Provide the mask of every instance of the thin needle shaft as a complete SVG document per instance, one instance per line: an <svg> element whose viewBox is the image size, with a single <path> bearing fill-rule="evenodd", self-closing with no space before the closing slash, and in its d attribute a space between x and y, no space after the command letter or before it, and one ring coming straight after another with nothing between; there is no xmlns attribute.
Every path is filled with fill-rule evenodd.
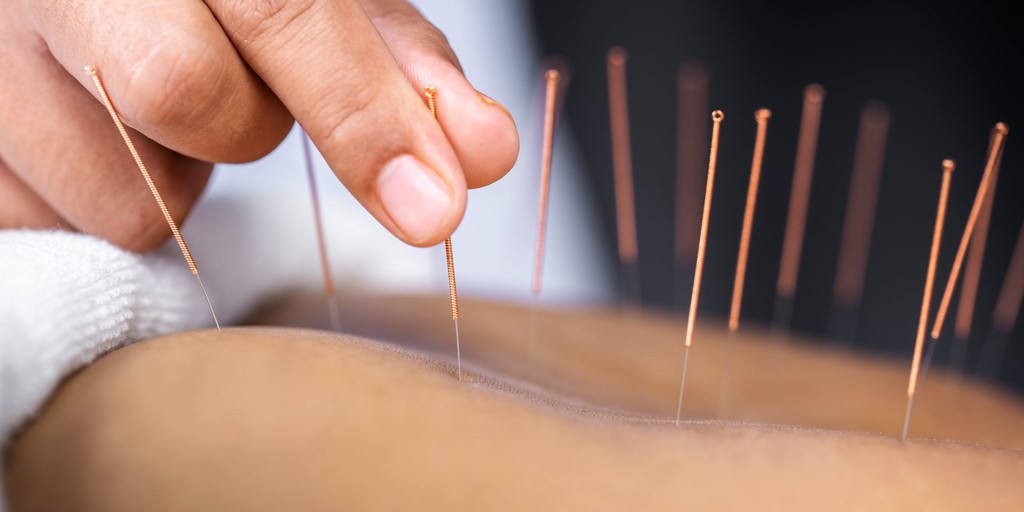
<svg viewBox="0 0 1024 512"><path fill-rule="evenodd" d="M462 380L461 357L460 339L459 324L457 316L454 320L456 342L457 358L457 372L458 378L461 383Z"/></svg>
<svg viewBox="0 0 1024 512"><path fill-rule="evenodd" d="M216 327L218 331L221 330L221 325L220 327L219 321L213 308L212 303L206 289L204 284L198 272L194 274L199 284L204 297L207 302L210 312Z"/></svg>
<svg viewBox="0 0 1024 512"><path fill-rule="evenodd" d="M974 231L981 207L987 192L997 157L1001 150L1008 132L1008 127L1002 122L995 124L993 138L984 172L961 239L939 308L931 333L932 338L939 338L948 309L952 294L955 288L966 252Z"/></svg>
<svg viewBox="0 0 1024 512"><path fill-rule="evenodd" d="M686 374L688 369L688 364L690 349L689 347L684 347L684 359L679 391L677 406L677 413L675 421L675 426L680 426L682 406L684 394L686 378Z"/></svg>
<svg viewBox="0 0 1024 512"><path fill-rule="evenodd" d="M325 292L330 320L330 324L333 331L340 331L341 326L339 306L336 295L334 281L323 226L322 214L316 180L310 139L305 131L301 129L301 137L305 163L310 190L316 236L325 288Z"/></svg>
<svg viewBox="0 0 1024 512"><path fill-rule="evenodd" d="M460 338L459 329L459 310L451 237L449 237L444 241L450 298L451 313L455 326L455 335L457 358L458 380L462 381ZM435 86L429 86L425 88L425 94L427 101L427 105L433 117L437 120L437 109L436 100L438 92Z"/></svg>
<svg viewBox="0 0 1024 512"><path fill-rule="evenodd" d="M199 276L199 270L192 256L176 223L168 209L147 168L141 158L125 127L112 103L95 67L90 65L85 67L86 72L91 78L97 88L103 102L118 131L125 143L167 223L192 274L196 276L213 317L217 329L220 330L220 325L207 292Z"/></svg>
<svg viewBox="0 0 1024 512"><path fill-rule="evenodd" d="M732 360L735 349L736 338L737 334L737 330L729 330L727 335L725 361L726 361L719 393L718 415L720 419L725 417L730 392L732 368Z"/></svg>
<svg viewBox="0 0 1024 512"><path fill-rule="evenodd" d="M935 273L945 217L952 172L955 168L955 163L948 159L943 161L943 174L937 211L921 308L909 381L907 391L908 402L901 437L902 441L906 441L916 393L928 318L933 290Z"/></svg>
<svg viewBox="0 0 1024 512"><path fill-rule="evenodd" d="M528 355L531 365L535 367L537 362L538 350L538 344L537 340L538 336L538 322L539 296L534 294L530 310L529 331L529 337L530 343L528 349Z"/></svg>
<svg viewBox="0 0 1024 512"><path fill-rule="evenodd" d="M689 355L689 350L692 345L693 334L701 284L706 247L707 235L716 168L720 128L724 115L719 109L712 113L713 126L706 187L703 206L702 217L695 272L687 321L687 326L684 350L684 363L680 386L679 403L677 410L676 424L678 425L681 417L681 409Z"/></svg>

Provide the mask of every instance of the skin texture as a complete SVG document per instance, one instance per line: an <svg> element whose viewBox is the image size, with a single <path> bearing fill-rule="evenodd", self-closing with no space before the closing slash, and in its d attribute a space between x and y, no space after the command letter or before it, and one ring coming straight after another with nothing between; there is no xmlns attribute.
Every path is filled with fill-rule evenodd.
<svg viewBox="0 0 1024 512"><path fill-rule="evenodd" d="M464 212L467 187L480 187L496 181L513 167L519 149L515 123L505 108L477 92L464 77L443 34L403 0L290 0L286 1L184 0L1 0L5 14L0 21L0 74L5 86L0 101L0 126L18 128L0 131L0 198L8 199L0 211L0 228L22 227L79 229L135 251L153 249L171 234L83 68L95 65L177 222L183 221L205 187L213 162L247 162L267 154L284 138L295 119L309 134L339 179L381 224L407 243L424 246L439 243L456 228ZM440 117L436 121L425 108L422 90L430 84L438 88Z"/></svg>
<svg viewBox="0 0 1024 512"><path fill-rule="evenodd" d="M442 316L444 303L441 299L361 300L347 307L349 326L355 317L416 342L417 350L320 331L254 328L186 333L143 342L111 353L67 381L40 417L15 440L7 455L5 477L12 510L531 510L673 510L686 509L785 510L1016 510L1024 495L1019 483L1024 457L1019 451L946 441L914 440L905 444L889 435L703 419L675 427L666 417L642 412L647 398L626 393L650 393L668 366L658 333L674 325L673 345L680 347L678 322L640 314L617 315L607 311L542 312L537 329L544 346L533 367L525 357L508 355L507 339L523 350L527 310L464 300L465 382L457 382L451 359L423 351L433 345L434 327L422 318ZM809 378L839 362L855 377L886 378L895 365L751 337L736 345L736 374L746 371L740 355L762 344L773 354L770 367L746 378L764 381ZM973 420L974 437L1021 445L1022 408L1019 401L970 385L957 397L938 386L926 388L933 401L983 400L1003 425ZM710 365L718 328L700 324L694 350L707 351L707 357L691 361L694 373L686 411L696 416L712 390L697 368ZM855 424L874 404L820 411L816 419ZM933 421L926 413L915 424L915 434L972 422L970 412ZM302 321L311 309L294 300L289 311L265 312L264 319ZM859 394L831 379L815 385L838 401L856 399ZM801 394L772 398L773 389L758 388L770 403L793 402L783 413L807 407ZM537 387L509 375L526 370L562 385ZM605 339L622 339L618 332L634 333L627 359ZM583 399L587 393L565 393L569 388L588 389L603 400ZM742 386L737 386L736 411L745 410ZM488 365L494 358L510 361L504 365ZM877 405L884 410L888 399L878 396ZM607 381L597 393L597 375ZM585 344L592 358L577 352ZM927 382L946 382L935 374Z"/></svg>

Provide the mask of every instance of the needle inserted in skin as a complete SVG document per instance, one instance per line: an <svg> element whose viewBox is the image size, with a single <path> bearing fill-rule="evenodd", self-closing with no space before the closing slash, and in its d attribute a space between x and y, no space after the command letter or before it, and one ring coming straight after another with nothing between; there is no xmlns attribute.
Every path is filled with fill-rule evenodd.
<svg viewBox="0 0 1024 512"><path fill-rule="evenodd" d="M956 370L962 372L966 351L967 344L970 334L980 280L993 206L997 188L1003 151L997 154L992 174L989 187L985 196L967 257L962 289L954 325L954 342L949 365ZM994 129L990 139L990 145L995 142L996 133Z"/></svg>
<svg viewBox="0 0 1024 512"><path fill-rule="evenodd" d="M558 107L560 103L559 96L561 74L555 69L550 69L545 73L546 85L546 91L542 148L539 206L537 235L533 277L531 285L531 292L534 297L530 320L530 354L531 362L535 361L537 349L537 313L539 298L542 286L542 274L546 236L547 215L549 198L554 135Z"/></svg>
<svg viewBox="0 0 1024 512"><path fill-rule="evenodd" d="M731 355L739 322L752 227L756 205L763 159L768 122L771 116L771 111L765 108L755 111L755 117L757 128L746 202L741 233L729 319L726 364L720 394L719 411L722 415L728 398L728 392L731 369Z"/></svg>
<svg viewBox="0 0 1024 512"><path fill-rule="evenodd" d="M636 304L640 302L640 288L637 264L638 255L630 139L626 82L626 67L627 55L624 49L617 47L609 50L607 65L611 129L612 133L612 148L619 256L623 271L624 284L626 288L625 297Z"/></svg>
<svg viewBox="0 0 1024 512"><path fill-rule="evenodd" d="M1008 132L1008 126L1000 122L994 126L994 137L991 144L984 172L964 230L942 298L939 308L931 333L931 338L938 338L941 332L948 309L952 294L955 288L966 252L974 231L981 208L988 190L998 155L1001 151Z"/></svg>
<svg viewBox="0 0 1024 512"><path fill-rule="evenodd" d="M560 79L559 71L552 69L546 72L546 93L542 150L540 192L537 235L533 277L531 288L532 295L540 295L542 283L542 271L546 234L547 214L553 153L553 144L555 124L558 86Z"/></svg>
<svg viewBox="0 0 1024 512"><path fill-rule="evenodd" d="M857 320L857 314L862 298L880 182L884 162L886 141L890 124L889 111L883 104L873 102L866 105L861 113L846 211L840 246L840 250L833 290L833 306L830 314L829 329L832 336L850 341L854 338Z"/></svg>
<svg viewBox="0 0 1024 512"><path fill-rule="evenodd" d="M909 381L907 391L907 407L901 437L902 441L906 441L916 393L926 331L928 314L930 309L935 273L945 217L952 172L955 168L955 163L948 159L942 162L943 172L940 194L932 240L928 266L921 308Z"/></svg>
<svg viewBox="0 0 1024 512"><path fill-rule="evenodd" d="M1018 237L1006 274L999 293L992 319L992 328L980 352L977 367L979 373L994 379L998 377L1010 336L1016 322L1024 297L1024 225L1022 225Z"/></svg>
<svg viewBox="0 0 1024 512"><path fill-rule="evenodd" d="M680 423L682 406L689 355L689 351L692 345L692 338L699 298L699 294L702 278L711 204L717 160L718 146L721 123L724 119L724 115L719 109L712 113L713 126L706 188L703 206L702 217L695 271L687 322L687 326L684 350L684 361L677 408L676 425Z"/></svg>
<svg viewBox="0 0 1024 512"><path fill-rule="evenodd" d="M457 355L457 369L459 381L462 381L461 360L461 353L459 327L459 311L456 285L451 237L445 239L445 248L448 276L452 319L454 320L455 332L455 336Z"/></svg>
<svg viewBox="0 0 1024 512"><path fill-rule="evenodd" d="M792 314L792 304L797 284L800 259L803 243L816 150L825 91L820 84L810 84L804 91L803 109L800 127L789 207L779 274L777 282L777 292L774 313L773 328L788 330Z"/></svg>
<svg viewBox="0 0 1024 512"><path fill-rule="evenodd" d="M454 266L451 236L444 241L450 298L451 313L455 328L455 336L457 356L457 368L458 380L462 382L461 359L461 353L459 329L459 312L455 273ZM437 120L437 108L436 104L437 90L435 86L429 86L425 88L425 94L427 101L427 105L433 117Z"/></svg>
<svg viewBox="0 0 1024 512"><path fill-rule="evenodd" d="M709 76L704 66L700 61L690 60L681 64L677 77L678 100L677 125L676 215L675 220L673 299L680 311L685 305L686 292L691 284L689 271L692 267L697 251L696 244L699 234L701 201L700 186L704 178L704 152L707 146L706 113L708 109L708 96Z"/></svg>
<svg viewBox="0 0 1024 512"><path fill-rule="evenodd" d="M754 113L757 124L757 129L752 163L742 227L729 320L729 330L734 332L738 329L744 284L748 258L750 241L760 179L768 123L771 116L771 110L763 108Z"/></svg>
<svg viewBox="0 0 1024 512"><path fill-rule="evenodd" d="M1017 318L1024 296L1024 225L1022 225L1012 257L997 300L993 317L993 327L1003 331L1010 331Z"/></svg>
<svg viewBox="0 0 1024 512"><path fill-rule="evenodd" d="M315 175L312 154L311 143L307 134L304 130L300 130L303 150L310 190L311 201L313 210L315 229L325 288L325 292L330 320L330 324L333 331L340 331L341 325L339 306L334 286L334 281L323 228L322 215Z"/></svg>
<svg viewBox="0 0 1024 512"><path fill-rule="evenodd" d="M199 274L199 270L181 234L176 222L171 215L160 193L127 132L125 127L113 105L95 67L90 65L85 67L85 71L92 79L110 116L126 145L165 219L168 224L175 239L191 272L196 278L207 302L217 330L221 328L211 301Z"/></svg>

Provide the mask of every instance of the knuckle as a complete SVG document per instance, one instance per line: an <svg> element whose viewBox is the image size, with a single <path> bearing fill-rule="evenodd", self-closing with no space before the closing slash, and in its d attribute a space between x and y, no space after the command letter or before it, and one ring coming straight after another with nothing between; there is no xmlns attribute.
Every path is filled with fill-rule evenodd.
<svg viewBox="0 0 1024 512"><path fill-rule="evenodd" d="M385 21L399 30L393 31L400 36L392 43L396 50L420 51L425 50L436 53L461 69L458 59L451 47L447 36L434 25L425 19L416 10L410 11L393 11L383 16Z"/></svg>
<svg viewBox="0 0 1024 512"><path fill-rule="evenodd" d="M234 39L247 46L252 46L255 42L273 37L312 10L315 5L315 0L228 0L225 6L224 17L230 20L231 32Z"/></svg>
<svg viewBox="0 0 1024 512"><path fill-rule="evenodd" d="M139 127L179 127L193 125L206 117L220 102L225 89L225 63L222 55L199 44L163 43L149 50L131 70L122 113L131 125Z"/></svg>

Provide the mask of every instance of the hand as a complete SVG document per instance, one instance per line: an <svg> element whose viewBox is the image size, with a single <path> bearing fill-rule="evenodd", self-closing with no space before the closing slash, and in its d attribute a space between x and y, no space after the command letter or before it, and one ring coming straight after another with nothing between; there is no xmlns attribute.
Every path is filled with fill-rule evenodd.
<svg viewBox="0 0 1024 512"><path fill-rule="evenodd" d="M170 233L83 67L95 65L175 218L182 221L205 187L213 162L242 162L260 158L280 143L295 119L304 127L340 180L380 223L405 242L421 246L437 244L456 228L464 212L467 187L480 187L496 181L511 169L519 150L515 124L505 107L478 93L465 78L444 36L403 0L0 0L5 15L0 16L0 227L70 227L94 234L133 251L156 248ZM438 87L439 120L435 121L424 104L423 91L429 84Z"/></svg>

